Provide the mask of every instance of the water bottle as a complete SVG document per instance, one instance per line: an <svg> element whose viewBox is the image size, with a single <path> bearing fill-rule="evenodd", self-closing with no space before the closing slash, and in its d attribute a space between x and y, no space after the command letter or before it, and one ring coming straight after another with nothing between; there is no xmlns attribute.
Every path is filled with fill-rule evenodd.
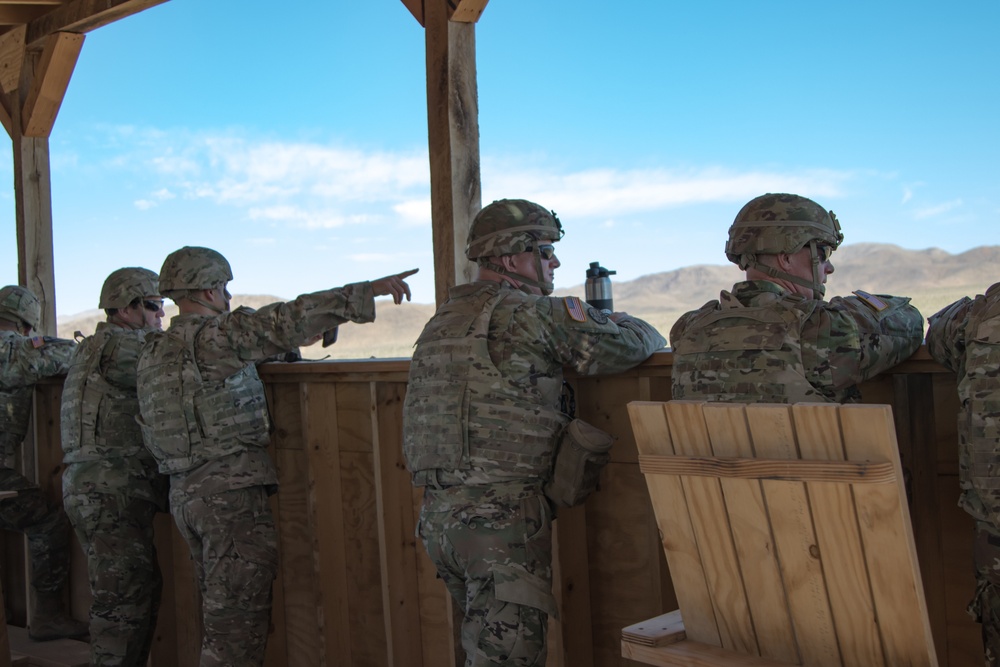
<svg viewBox="0 0 1000 667"><path fill-rule="evenodd" d="M609 276L617 273L600 266L598 262L591 262L590 267L586 272L585 292L587 303L599 310L609 314L613 311L612 285Z"/></svg>

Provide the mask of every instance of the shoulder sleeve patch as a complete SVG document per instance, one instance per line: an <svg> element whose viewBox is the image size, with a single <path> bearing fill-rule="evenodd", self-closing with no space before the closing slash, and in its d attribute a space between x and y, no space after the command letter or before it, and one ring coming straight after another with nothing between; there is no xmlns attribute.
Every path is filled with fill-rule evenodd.
<svg viewBox="0 0 1000 667"><path fill-rule="evenodd" d="M878 297L861 290L856 290L852 293L862 301L878 312L887 309L889 304Z"/></svg>
<svg viewBox="0 0 1000 667"><path fill-rule="evenodd" d="M32 346L37 349L43 347L46 342L43 337L35 336L30 339Z"/></svg>
<svg viewBox="0 0 1000 667"><path fill-rule="evenodd" d="M571 319L578 322L587 322L587 316L583 306L579 297L565 297L564 302L567 312Z"/></svg>

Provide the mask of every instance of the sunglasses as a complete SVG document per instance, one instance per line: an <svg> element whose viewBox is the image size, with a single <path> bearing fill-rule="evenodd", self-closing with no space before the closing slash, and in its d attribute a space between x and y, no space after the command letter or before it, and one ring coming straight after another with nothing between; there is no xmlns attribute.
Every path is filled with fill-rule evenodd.
<svg viewBox="0 0 1000 667"><path fill-rule="evenodd" d="M541 257L546 260L551 260L555 255L554 245L550 244L545 244L536 246L538 250ZM527 251L533 250L533 248L528 248Z"/></svg>
<svg viewBox="0 0 1000 667"><path fill-rule="evenodd" d="M820 262L828 262L834 250L833 246L825 245L818 245L816 249Z"/></svg>
<svg viewBox="0 0 1000 667"><path fill-rule="evenodd" d="M143 300L143 307L147 310L151 312L156 312L160 311L163 307L163 301Z"/></svg>

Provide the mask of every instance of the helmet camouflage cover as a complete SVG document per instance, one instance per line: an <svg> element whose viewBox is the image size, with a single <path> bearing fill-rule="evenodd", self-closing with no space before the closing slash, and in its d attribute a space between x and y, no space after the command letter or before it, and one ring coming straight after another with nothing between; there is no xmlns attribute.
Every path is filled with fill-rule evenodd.
<svg viewBox="0 0 1000 667"><path fill-rule="evenodd" d="M169 292L180 290L194 290L209 289L221 286L233 279L230 264L223 255L212 249L201 247L186 246L168 255L163 264L159 274L159 286L162 294L169 296Z"/></svg>
<svg viewBox="0 0 1000 667"><path fill-rule="evenodd" d="M39 300L31 291L23 287L15 285L8 285L0 289L0 318L20 324L24 323L37 330L41 317L41 305Z"/></svg>
<svg viewBox="0 0 1000 667"><path fill-rule="evenodd" d="M560 240L564 233L560 222L554 213L530 201L519 199L504 199L495 201L482 209L476 216L472 223L466 247L466 257L471 260L488 257L496 257L524 252L535 245L541 239L556 241Z"/></svg>
<svg viewBox="0 0 1000 667"><path fill-rule="evenodd" d="M106 309L122 309L128 307L134 300L146 297L159 297L158 275L149 269L138 267L126 267L114 271L106 279L101 290L99 308Z"/></svg>
<svg viewBox="0 0 1000 667"><path fill-rule="evenodd" d="M832 211L827 211L811 200L796 194L764 194L752 200L741 209L729 230L729 237L726 247L727 258L745 270L744 255L790 254L798 251L811 241L816 241L817 245L828 245L835 249L844 241L839 222Z"/></svg>

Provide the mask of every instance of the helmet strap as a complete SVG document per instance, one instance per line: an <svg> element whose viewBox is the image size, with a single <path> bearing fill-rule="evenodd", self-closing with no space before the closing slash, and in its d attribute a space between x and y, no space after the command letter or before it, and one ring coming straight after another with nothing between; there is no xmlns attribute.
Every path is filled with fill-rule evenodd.
<svg viewBox="0 0 1000 667"><path fill-rule="evenodd" d="M230 309L221 307L217 305L204 300L199 297L197 297L192 294L186 297L191 301L200 305L220 315L225 313Z"/></svg>
<svg viewBox="0 0 1000 667"><path fill-rule="evenodd" d="M486 267L503 276L511 278L521 283L539 288L543 295L548 296L554 291L554 283L550 282L545 282L530 278L507 270L501 266L490 261L490 257L485 263ZM537 276L543 275L540 252L536 244L533 248L533 253Z"/></svg>
<svg viewBox="0 0 1000 667"><path fill-rule="evenodd" d="M790 282L812 289L816 298L822 298L825 292L825 285L823 285L819 276L819 270L818 253L815 246L815 241L810 241L810 248L812 260L813 279L812 281L793 275L771 266L758 261L755 254L749 253L743 255L741 264L742 268L750 267L771 277Z"/></svg>

